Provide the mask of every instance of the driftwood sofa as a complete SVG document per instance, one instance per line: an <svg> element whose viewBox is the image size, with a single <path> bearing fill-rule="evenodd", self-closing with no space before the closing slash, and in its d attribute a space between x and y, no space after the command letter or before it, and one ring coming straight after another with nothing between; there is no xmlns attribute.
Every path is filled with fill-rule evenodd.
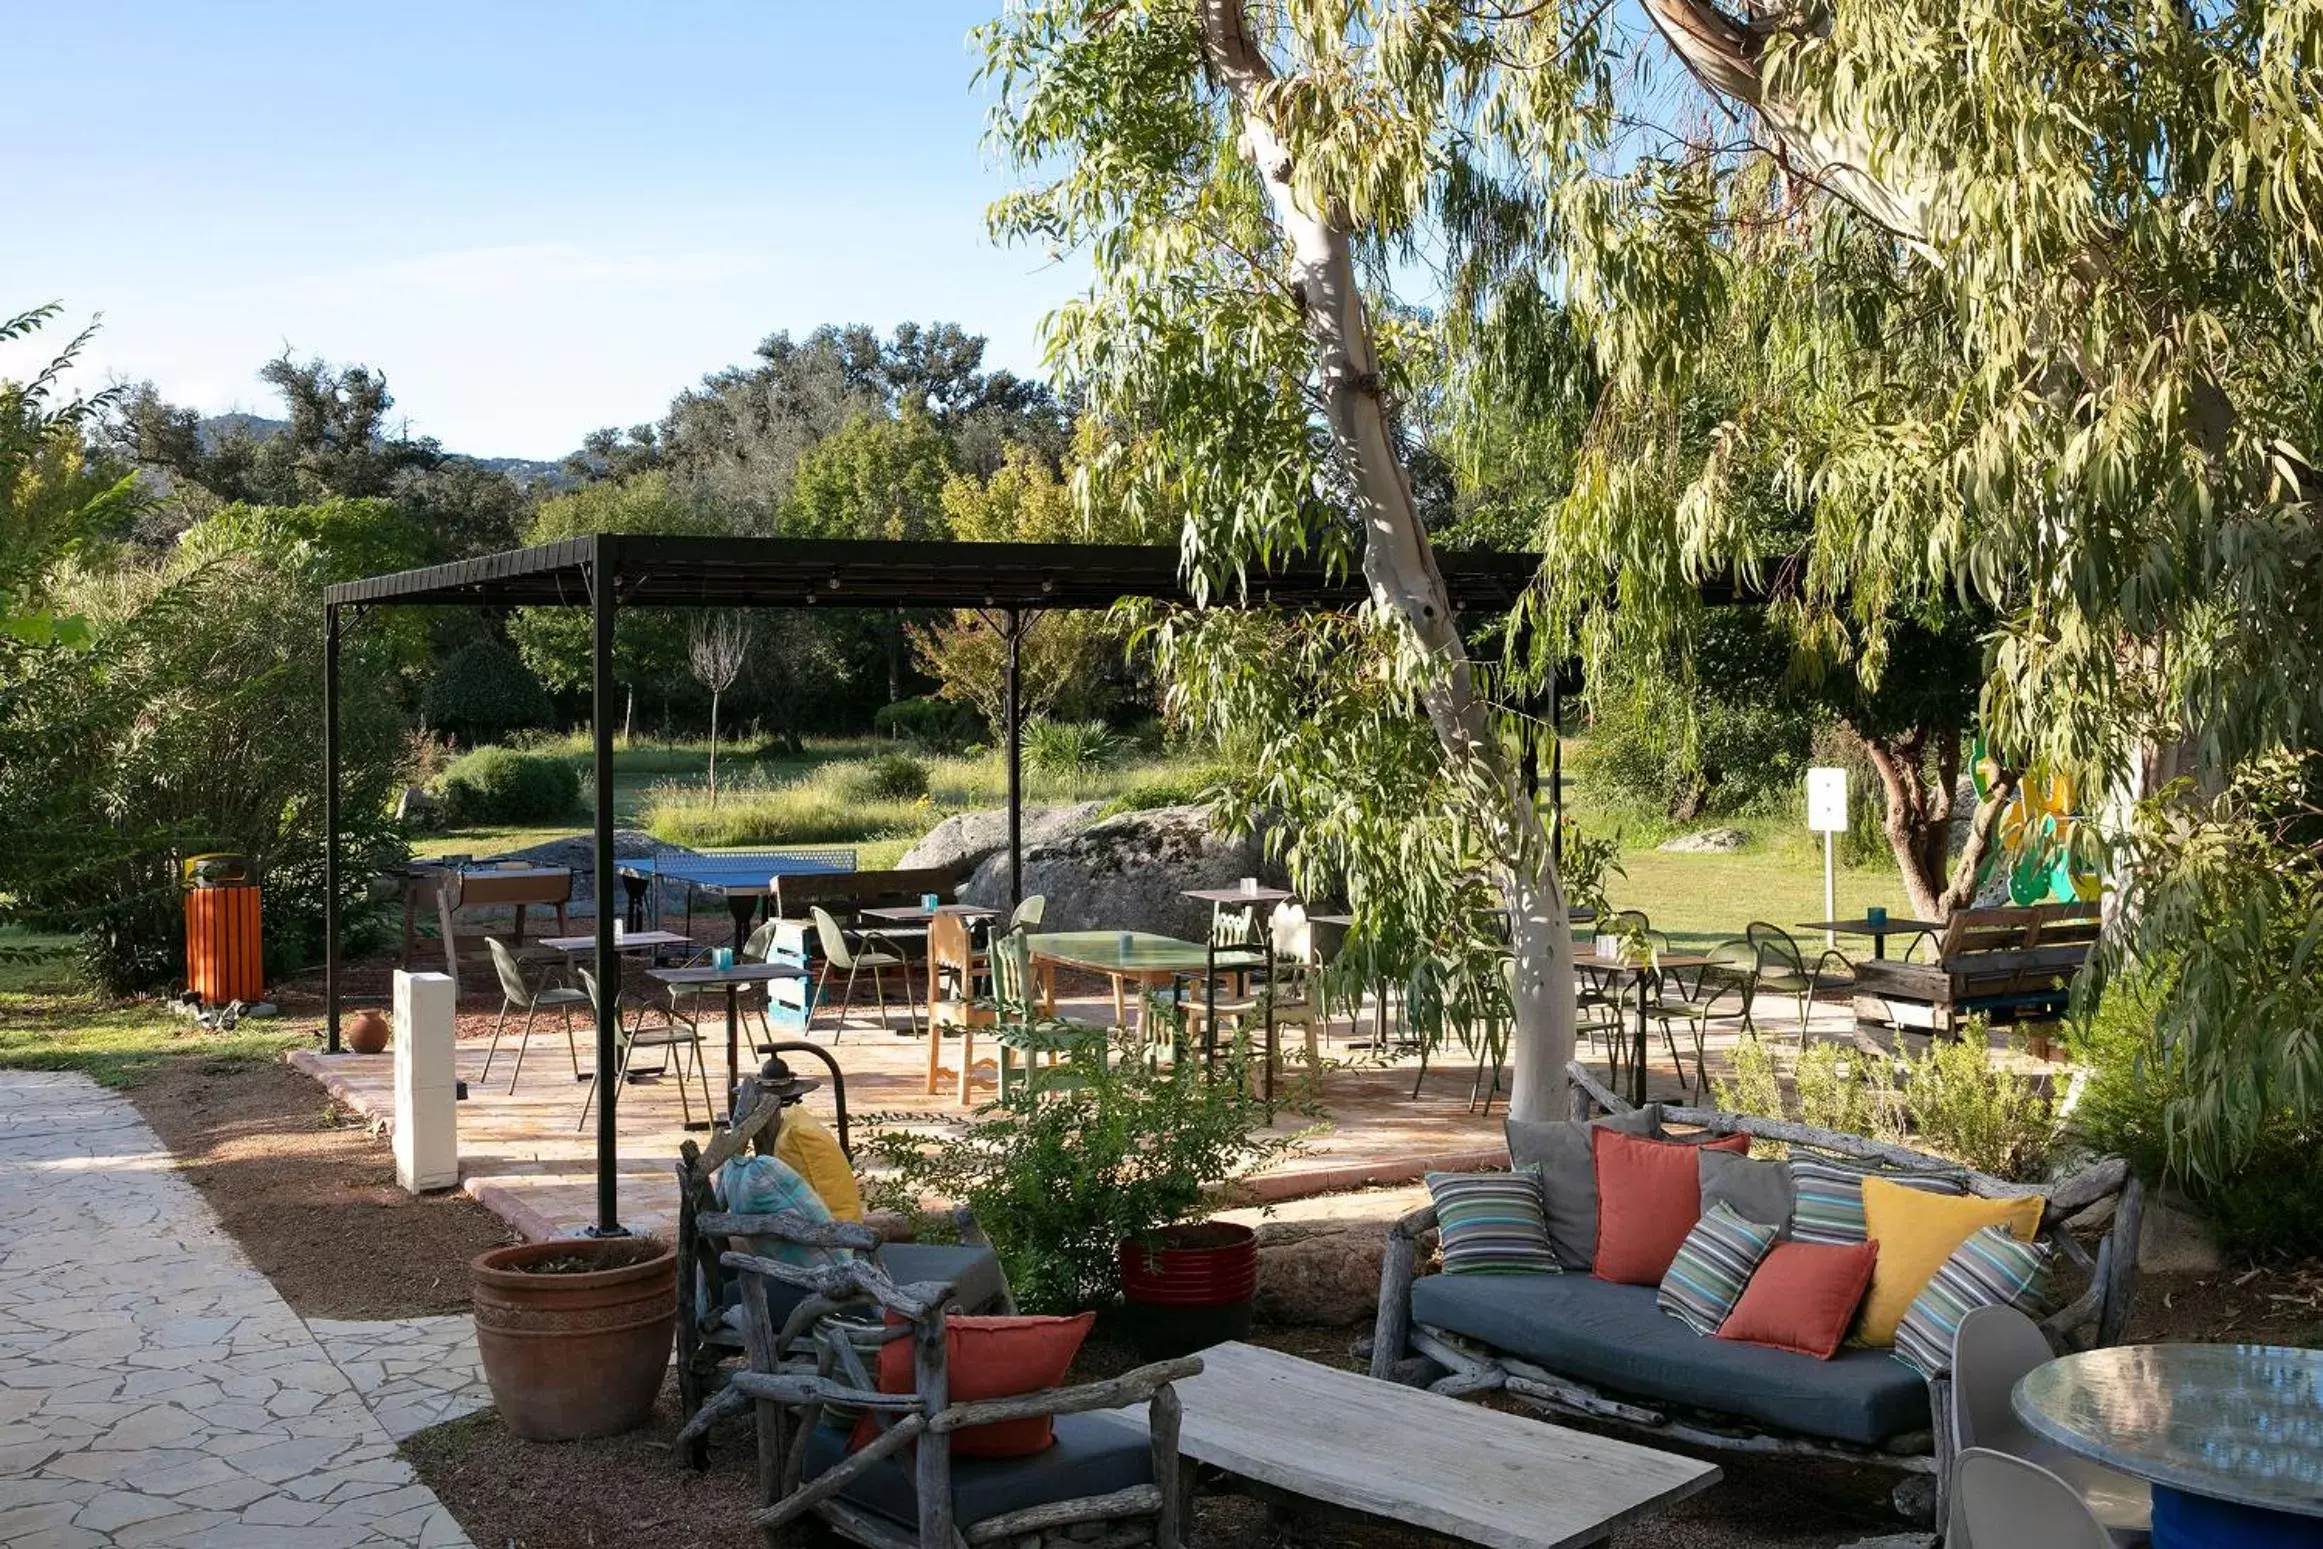
<svg viewBox="0 0 2323 1549"><path fill-rule="evenodd" d="M1898 1486L1897 1506L1915 1517L1941 1510L1952 1453L1948 1379L1928 1380L1884 1350L1849 1349L1831 1360L1698 1335L1657 1308L1654 1288L1604 1282L1586 1274L1418 1275L1437 1221L1432 1204L1406 1215L1391 1231L1384 1257L1371 1374L1457 1396L1496 1389L1545 1414L1615 1424L1690 1445L1881 1464L1935 1480ZM2044 1195L2040 1237L2055 1247L2063 1304L2041 1324L2053 1345L2069 1350L2119 1342L2135 1293L2142 1191L2123 1160L2114 1156L2055 1183L2033 1187L1965 1171L1967 1193L1988 1197ZM1912 1170L1960 1169L1935 1157L1849 1135L1698 1107L1662 1107L1664 1123L1788 1143L1796 1154L1820 1152ZM1575 1121L1634 1111L1577 1064L1572 1067Z"/></svg>

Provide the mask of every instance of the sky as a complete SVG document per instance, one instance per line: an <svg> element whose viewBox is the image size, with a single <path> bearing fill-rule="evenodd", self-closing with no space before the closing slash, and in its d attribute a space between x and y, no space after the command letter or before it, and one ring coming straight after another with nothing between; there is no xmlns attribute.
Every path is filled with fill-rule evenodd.
<svg viewBox="0 0 2323 1549"><path fill-rule="evenodd" d="M589 0L403 0L392 6L129 0L103 5L0 0L0 101L40 154L15 156L0 217L0 317L54 299L67 309L41 343L102 314L76 386L151 379L165 398L209 412L276 410L256 371L282 351L383 368L409 430L470 454L556 458L592 428L658 419L677 390L749 354L768 333L848 322L952 321L989 338L987 365L1039 373L1039 320L1088 283L1084 262L995 246L985 231L985 206L1012 181L980 144L986 106L966 34L999 0L670 0L613 6ZM0 347L0 375L21 376L33 361Z"/></svg>

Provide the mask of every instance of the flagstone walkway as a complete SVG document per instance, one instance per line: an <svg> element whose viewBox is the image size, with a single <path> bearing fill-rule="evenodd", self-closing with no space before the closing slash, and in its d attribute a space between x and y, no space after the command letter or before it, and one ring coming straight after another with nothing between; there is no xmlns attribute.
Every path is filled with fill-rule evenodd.
<svg viewBox="0 0 2323 1549"><path fill-rule="evenodd" d="M387 1549L465 1549L468 1538L398 1454L389 1433L303 1323L228 1236L131 1105L78 1074L0 1072L0 1543L22 1549Z"/></svg>

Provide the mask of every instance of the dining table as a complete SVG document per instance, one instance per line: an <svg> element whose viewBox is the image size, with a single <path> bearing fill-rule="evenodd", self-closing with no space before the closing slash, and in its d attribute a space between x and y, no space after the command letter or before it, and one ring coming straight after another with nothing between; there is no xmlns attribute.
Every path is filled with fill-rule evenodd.
<svg viewBox="0 0 2323 1549"><path fill-rule="evenodd" d="M1650 993L1663 973L1708 967L1716 960L1708 955L1670 952L1659 952L1648 961L1640 962L1629 959L1578 954L1575 967L1582 972L1594 974L1615 985L1635 989L1634 1048L1630 1076L1630 1101L1641 1108L1647 1101L1648 1021ZM1683 1069L1678 1072L1683 1083Z"/></svg>
<svg viewBox="0 0 2323 1549"><path fill-rule="evenodd" d="M722 987L724 994L727 1070L727 1111L715 1122L730 1125L735 1091L739 1083L739 993L744 985L808 978L809 972L803 965L777 962L739 961L723 966L714 963L648 969L647 976L669 987Z"/></svg>
<svg viewBox="0 0 2323 1549"><path fill-rule="evenodd" d="M2173 1343L2112 1347L2068 1354L2034 1368L2011 1391L2012 1410L2033 1433L2058 1447L2151 1484L2151 1549L2323 1549L2323 1350L2259 1345Z"/></svg>
<svg viewBox="0 0 2323 1549"><path fill-rule="evenodd" d="M1112 984L1116 1026L1129 1027L1125 990L1133 984L1141 991L1155 985L1168 985L1181 975L1205 975L1211 960L1208 946L1150 932L1132 931L1080 931L1030 935L1026 946L1044 1011L1054 1015L1056 972L1061 966L1107 977ZM1141 994L1139 1033L1146 1032Z"/></svg>

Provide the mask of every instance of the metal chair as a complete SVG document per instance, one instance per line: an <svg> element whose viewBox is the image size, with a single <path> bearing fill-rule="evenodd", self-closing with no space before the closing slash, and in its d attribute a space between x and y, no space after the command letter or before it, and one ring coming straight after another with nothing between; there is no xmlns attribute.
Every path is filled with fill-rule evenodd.
<svg viewBox="0 0 2323 1549"><path fill-rule="evenodd" d="M2145 1532L2150 1522L2150 1488L2145 1482L2059 1448L2032 1433L2016 1416L2010 1398L2017 1381L2055 1357L2048 1340L2034 1320L2013 1308L1994 1306L1975 1308L1964 1317L1954 1336L1950 1415L1958 1447L1995 1451L2039 1466L2067 1483L2109 1533L2126 1542Z"/></svg>
<svg viewBox="0 0 2323 1549"><path fill-rule="evenodd" d="M1746 927L1745 938L1754 952L1755 962L1752 1001L1759 991L1768 990L1790 997L1797 1003L1800 1043L1803 1050L1808 1030L1810 1008L1817 995L1826 990L1853 987L1853 965L1846 955L1835 948L1824 949L1810 969L1797 942L1783 928L1764 921L1753 921ZM1745 1010L1744 1029L1756 1036L1756 1025L1749 1010Z"/></svg>
<svg viewBox="0 0 2323 1549"><path fill-rule="evenodd" d="M617 991L614 1004L618 1056L615 1081L628 1079L635 1050L648 1047L677 1052L677 1081L684 1126L692 1129L691 1100L686 1085L685 1054L690 1051L705 1110L705 1124L716 1112L711 1100L698 1024L665 1012L669 1020L662 1028L643 1028L641 1011L638 1026L628 1026L620 1016L620 997ZM585 1129L603 1072L594 1072L588 1077L589 1085L577 1129ZM583 990L594 1009L599 991L595 977L588 969L580 969Z"/></svg>
<svg viewBox="0 0 2323 1549"><path fill-rule="evenodd" d="M649 1004L639 1012L641 1028L646 1009L662 1014L669 1023L695 1026L704 1018L693 1009L706 1003L714 1008L712 1019L722 1018L725 986L717 984L667 984L667 1006ZM736 985L737 1021L756 1015L761 1022L761 1043L774 1039L767 1008L772 987L758 982ZM777 934L783 922L772 918L754 927L737 956L739 961L764 962L772 959ZM713 950L705 949L685 959L687 966L704 966L712 960Z"/></svg>
<svg viewBox="0 0 2323 1549"><path fill-rule="evenodd" d="M810 908L824 962L817 981L817 1006L822 1002L822 991L832 970L844 969L847 977L834 1028L834 1043L843 1032L845 1017L851 1005L858 972L869 968L882 1026L887 1025L888 1009L884 993L884 970L903 967L910 961L899 945L878 931L862 931L852 944L834 917L819 905ZM919 1032L916 1000L906 993L908 1036Z"/></svg>
<svg viewBox="0 0 2323 1549"><path fill-rule="evenodd" d="M586 992L567 986L535 986L528 984L512 951L496 937L485 937L503 992L503 1005L495 1024L479 1084L489 1079L491 1066L510 1011L520 1009L524 1011L509 1092L515 1092L532 1023L541 1009L561 1010L575 1080L586 1079L580 1068L572 1028L572 1013L575 1006L594 1010L594 1001Z"/></svg>
<svg viewBox="0 0 2323 1549"><path fill-rule="evenodd" d="M1738 1015L1747 1017L1756 977L1756 955L1747 940L1733 939L1715 945L1707 955L1713 960L1695 971L1692 985L1687 984L1682 973L1674 971L1664 976L1665 987L1675 987L1675 1000L1666 991L1652 1003L1676 1062L1682 1091L1687 1090L1682 1063L1672 1037L1671 1021L1682 1018L1690 1025L1697 1060L1694 1092L1706 1091L1706 1035L1708 1022L1714 1018Z"/></svg>
<svg viewBox="0 0 2323 1549"><path fill-rule="evenodd" d="M2114 1541L2071 1485L2041 1465L1979 1446L1962 1451L1957 1460L1946 1541L1956 1549L2114 1549Z"/></svg>

